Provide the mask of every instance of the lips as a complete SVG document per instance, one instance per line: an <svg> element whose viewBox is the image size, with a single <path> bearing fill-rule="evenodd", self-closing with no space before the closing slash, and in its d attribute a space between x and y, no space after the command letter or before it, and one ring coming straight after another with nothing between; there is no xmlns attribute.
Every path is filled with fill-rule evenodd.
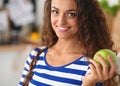
<svg viewBox="0 0 120 86"><path fill-rule="evenodd" d="M59 27L57 28L61 31L65 31L69 29L71 27Z"/></svg>

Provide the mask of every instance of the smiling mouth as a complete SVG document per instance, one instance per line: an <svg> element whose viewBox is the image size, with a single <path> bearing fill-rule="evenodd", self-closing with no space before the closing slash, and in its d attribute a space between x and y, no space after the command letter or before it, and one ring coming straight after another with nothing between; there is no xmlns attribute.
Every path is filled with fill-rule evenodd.
<svg viewBox="0 0 120 86"><path fill-rule="evenodd" d="M62 27L58 27L59 30L64 31L68 30L70 27L64 27L66 28Z"/></svg>

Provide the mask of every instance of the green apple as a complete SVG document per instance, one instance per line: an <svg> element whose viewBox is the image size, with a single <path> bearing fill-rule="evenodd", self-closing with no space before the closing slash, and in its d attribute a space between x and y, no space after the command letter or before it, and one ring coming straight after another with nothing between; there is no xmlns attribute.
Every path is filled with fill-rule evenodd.
<svg viewBox="0 0 120 86"><path fill-rule="evenodd" d="M110 67L110 64L107 58L109 56L111 56L115 64L117 64L117 59L116 55L112 50L106 49L102 49L98 51L97 51L94 56L93 59L97 61L97 62L101 64L99 60L98 60L96 55L101 55L102 58L103 56L103 58Z"/></svg>

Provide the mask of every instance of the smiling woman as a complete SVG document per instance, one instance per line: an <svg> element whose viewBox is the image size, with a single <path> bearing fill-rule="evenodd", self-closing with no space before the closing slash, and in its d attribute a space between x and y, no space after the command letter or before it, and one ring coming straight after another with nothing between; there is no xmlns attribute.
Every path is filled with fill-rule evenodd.
<svg viewBox="0 0 120 86"><path fill-rule="evenodd" d="M113 43L103 12L99 5L98 1L96 0L47 0L45 1L44 10L44 18L42 30L42 35L41 46L34 49L29 55L27 60L26 61L21 79L19 83L19 86L31 86L35 85L40 86L90 86L117 86L118 83L114 81L115 76L117 75L116 70L116 66L110 55L108 60L110 64L110 68L103 58L101 57L103 56L98 56L99 59L102 65L102 66L93 59L93 55L97 52L96 51L104 48L108 49L113 50Z"/></svg>

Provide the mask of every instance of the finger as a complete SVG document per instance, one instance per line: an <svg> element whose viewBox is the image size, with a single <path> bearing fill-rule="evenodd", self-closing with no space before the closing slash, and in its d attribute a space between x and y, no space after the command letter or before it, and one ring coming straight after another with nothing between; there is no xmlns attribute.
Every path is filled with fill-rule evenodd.
<svg viewBox="0 0 120 86"><path fill-rule="evenodd" d="M109 66L104 59L105 58L102 58L99 54L98 57L97 57L100 62L102 66L102 70L104 78L104 80L108 79L109 75Z"/></svg>
<svg viewBox="0 0 120 86"><path fill-rule="evenodd" d="M90 66L91 72L92 74L96 74L96 70L94 65L92 64L88 65Z"/></svg>
<svg viewBox="0 0 120 86"><path fill-rule="evenodd" d="M94 65L95 69L95 70L97 73L97 74L101 80L103 77L102 70L102 66L97 62L94 60L90 59L89 61Z"/></svg>
<svg viewBox="0 0 120 86"><path fill-rule="evenodd" d="M110 69L108 70L110 70L109 74L109 78L112 78L114 76L116 68L116 65L111 57L112 56L108 56L107 58L110 64Z"/></svg>

